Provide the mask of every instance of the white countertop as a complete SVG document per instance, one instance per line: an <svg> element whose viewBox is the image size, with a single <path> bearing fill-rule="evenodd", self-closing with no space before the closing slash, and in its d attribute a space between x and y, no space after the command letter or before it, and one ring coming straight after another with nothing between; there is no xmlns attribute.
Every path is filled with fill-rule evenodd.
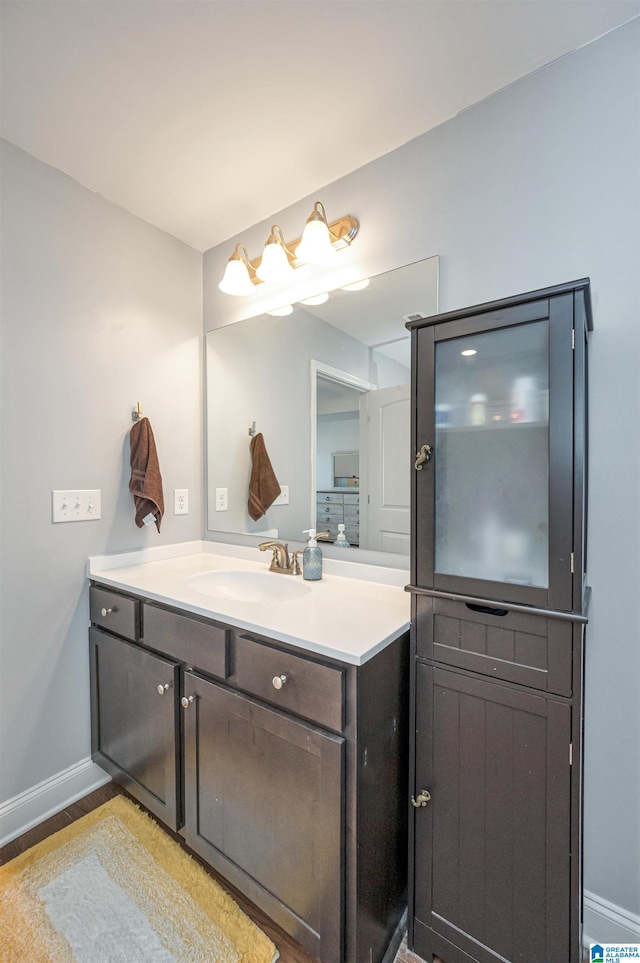
<svg viewBox="0 0 640 963"><path fill-rule="evenodd" d="M272 553L246 547L210 542L191 542L114 555L93 557L88 560L87 576L106 585L203 616L221 620L236 627L262 634L316 653L357 665L363 664L406 630L410 620L410 597L402 588L410 580L407 571L325 558L323 578L319 581L304 581L298 576L268 573L272 579L294 579L310 589L305 594L285 601L251 602L211 597L198 590L196 575L222 571L267 573Z"/></svg>

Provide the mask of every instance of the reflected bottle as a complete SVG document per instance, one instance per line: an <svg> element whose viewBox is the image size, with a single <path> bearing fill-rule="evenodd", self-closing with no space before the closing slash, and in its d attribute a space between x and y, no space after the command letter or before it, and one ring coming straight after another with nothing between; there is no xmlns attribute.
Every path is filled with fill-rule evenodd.
<svg viewBox="0 0 640 963"><path fill-rule="evenodd" d="M338 533L336 539L334 543L334 547L350 547L350 544L346 538L345 531L345 526L342 522L338 526Z"/></svg>

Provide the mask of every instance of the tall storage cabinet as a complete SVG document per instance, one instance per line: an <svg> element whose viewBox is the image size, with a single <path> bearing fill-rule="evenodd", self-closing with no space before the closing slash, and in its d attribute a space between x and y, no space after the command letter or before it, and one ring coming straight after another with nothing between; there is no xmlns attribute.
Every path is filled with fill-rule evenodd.
<svg viewBox="0 0 640 963"><path fill-rule="evenodd" d="M412 612L412 797L409 938L414 951L430 963L434 955L449 963L579 963L581 935L581 830L583 645L588 593L586 586L586 351L592 322L588 279L409 323L412 333L413 437L416 451L412 490L413 532L411 572Z"/></svg>

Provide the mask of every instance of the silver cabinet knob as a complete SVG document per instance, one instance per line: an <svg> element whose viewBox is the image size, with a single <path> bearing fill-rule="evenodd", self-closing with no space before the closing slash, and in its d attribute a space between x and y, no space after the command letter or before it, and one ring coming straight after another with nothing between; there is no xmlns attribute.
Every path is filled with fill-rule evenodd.
<svg viewBox="0 0 640 963"><path fill-rule="evenodd" d="M101 610L101 615L102 617L106 617L113 612L113 608L108 608L103 607Z"/></svg>
<svg viewBox="0 0 640 963"><path fill-rule="evenodd" d="M162 696L168 690L172 687L172 683L167 683L163 684L159 684L157 687L158 694Z"/></svg>
<svg viewBox="0 0 640 963"><path fill-rule="evenodd" d="M273 678L272 681L273 686L278 690L282 689L287 681L287 675L281 675Z"/></svg>
<svg viewBox="0 0 640 963"><path fill-rule="evenodd" d="M194 699L193 695L192 695L188 697L184 696L181 699L181 704L183 708L187 709L191 703L193 703Z"/></svg>

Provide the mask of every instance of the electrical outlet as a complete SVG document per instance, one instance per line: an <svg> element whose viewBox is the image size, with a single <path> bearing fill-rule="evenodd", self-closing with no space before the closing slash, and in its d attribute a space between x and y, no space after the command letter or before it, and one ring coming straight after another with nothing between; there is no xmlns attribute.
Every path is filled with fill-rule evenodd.
<svg viewBox="0 0 640 963"><path fill-rule="evenodd" d="M101 518L101 490L53 490L52 495L52 523L96 520Z"/></svg>
<svg viewBox="0 0 640 963"><path fill-rule="evenodd" d="M289 505L289 485L281 485L281 493L272 504L273 506L284 505Z"/></svg>
<svg viewBox="0 0 640 963"><path fill-rule="evenodd" d="M188 499L188 489L174 489L174 515L188 514L189 510Z"/></svg>
<svg viewBox="0 0 640 963"><path fill-rule="evenodd" d="M215 493L215 511L228 511L228 488L216 488Z"/></svg>

